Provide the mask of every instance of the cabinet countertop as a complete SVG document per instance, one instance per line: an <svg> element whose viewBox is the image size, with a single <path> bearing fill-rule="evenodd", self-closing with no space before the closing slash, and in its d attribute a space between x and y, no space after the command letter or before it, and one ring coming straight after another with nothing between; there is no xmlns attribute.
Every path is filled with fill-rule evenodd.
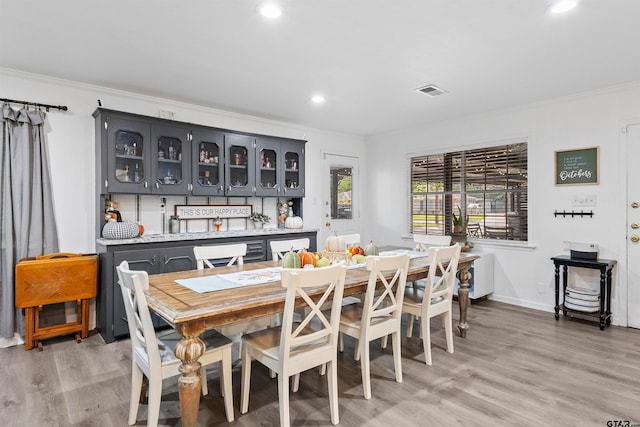
<svg viewBox="0 0 640 427"><path fill-rule="evenodd" d="M266 228L264 229L234 230L215 232L196 232L169 234L146 234L140 237L128 239L109 239L99 238L95 241L100 245L106 246L166 242L172 241L203 240L221 238L239 237L270 236L285 235L317 232L317 229L294 229Z"/></svg>

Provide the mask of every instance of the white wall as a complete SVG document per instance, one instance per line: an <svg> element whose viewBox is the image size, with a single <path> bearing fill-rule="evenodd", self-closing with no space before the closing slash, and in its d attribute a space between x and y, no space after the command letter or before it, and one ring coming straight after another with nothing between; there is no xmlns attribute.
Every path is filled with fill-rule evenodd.
<svg viewBox="0 0 640 427"><path fill-rule="evenodd" d="M640 85L631 85L531 105L374 136L367 139L366 163L377 166L367 176L369 188L399 189L399 191L376 191L368 201L368 219L374 227L376 241L400 244L407 243L408 187L407 164L411 154L434 153L482 145L496 145L508 141L526 139L529 143L529 245L519 245L478 243L475 252L495 252L495 288L493 299L550 311L554 304L554 270L550 257L566 252L562 241L597 242L600 246L600 257L620 260L624 257L625 225L624 162L621 163L622 125L640 117ZM554 182L554 150L600 146L600 185L555 187ZM572 210L572 195L596 194L597 200L593 218L557 218L552 215L555 210ZM626 283L621 283L619 268L615 268L612 304L615 324L626 324ZM595 270L593 275L583 273L573 280L599 280ZM537 291L541 281L544 293Z"/></svg>
<svg viewBox="0 0 640 427"><path fill-rule="evenodd" d="M306 196L303 207L305 228L320 229L322 222L322 213L320 209L322 184L328 180L321 176L320 151L326 151L359 155L364 152L364 137L329 132L297 125L227 112L151 97L35 75L0 68L0 93L7 98L69 106L69 112L51 111L48 115L48 128L47 138L50 150L51 169L56 220L58 225L61 251L72 252L95 252L95 147L95 126L92 114L97 107L97 99L101 99L105 108L157 117L160 110L169 110L175 113L175 120L240 131L307 140L306 149ZM143 196L141 200L143 207L140 214L146 233L158 233L162 231L159 212L159 198L155 196ZM131 215L133 196L115 196L122 203L123 215ZM173 204L185 204L185 197L167 197L167 211L171 213ZM273 209L272 220L275 213L275 200L264 199L266 209ZM206 203L206 198L194 198L189 203ZM261 205L262 199L249 199L248 203ZM223 198L215 203L224 203L227 199Z"/></svg>

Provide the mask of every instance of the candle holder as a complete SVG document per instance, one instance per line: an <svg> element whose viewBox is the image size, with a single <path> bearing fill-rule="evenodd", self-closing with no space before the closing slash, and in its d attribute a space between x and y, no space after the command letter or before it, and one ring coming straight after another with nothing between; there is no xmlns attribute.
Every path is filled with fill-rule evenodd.
<svg viewBox="0 0 640 427"><path fill-rule="evenodd" d="M213 224L214 224L216 228L215 231L218 232L220 231L220 226L222 225L222 221L220 217L219 216L214 220Z"/></svg>

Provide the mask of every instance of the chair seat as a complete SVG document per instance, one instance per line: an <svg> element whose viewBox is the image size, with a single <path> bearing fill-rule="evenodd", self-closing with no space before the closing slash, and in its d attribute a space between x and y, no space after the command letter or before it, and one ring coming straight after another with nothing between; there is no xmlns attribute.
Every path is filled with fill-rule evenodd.
<svg viewBox="0 0 640 427"><path fill-rule="evenodd" d="M424 293L424 289L408 287L405 289L404 302L404 306L411 306L420 307L422 304ZM431 299L431 303L434 304L444 300L442 296Z"/></svg>
<svg viewBox="0 0 640 427"><path fill-rule="evenodd" d="M350 304L352 305L343 306L340 322L342 325L354 328L359 328L362 318L362 306L357 304ZM371 325L376 325L384 322L392 318L390 316L383 316L372 319Z"/></svg>
<svg viewBox="0 0 640 427"><path fill-rule="evenodd" d="M244 342L260 352L265 356L274 361L278 360L278 355L281 337L281 327L278 326L246 334L242 337ZM326 340L318 340L299 347L290 354L291 359L295 358L296 354L303 353L306 358L314 359L311 352L318 351L323 351L332 348L326 342ZM303 333L306 334L316 331L312 328L306 326ZM294 324L293 329L297 328L298 324ZM316 346L316 350L312 349ZM317 367L317 364L312 365Z"/></svg>
<svg viewBox="0 0 640 427"><path fill-rule="evenodd" d="M181 338L176 332L172 332L166 335L159 336L157 340L158 346L163 364L175 361L179 363L180 361L175 355L174 350ZM203 333L200 338L205 344L207 350L212 349L221 349L225 347L230 347L232 343L230 339L214 330ZM207 353L206 350L199 360L202 362L206 362Z"/></svg>

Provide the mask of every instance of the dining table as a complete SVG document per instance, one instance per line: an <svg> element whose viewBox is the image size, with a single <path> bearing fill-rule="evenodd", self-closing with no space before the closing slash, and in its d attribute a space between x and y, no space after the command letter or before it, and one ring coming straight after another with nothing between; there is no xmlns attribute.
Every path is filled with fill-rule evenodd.
<svg viewBox="0 0 640 427"><path fill-rule="evenodd" d="M201 385L199 357L205 352L205 345L199 337L205 331L231 324L283 312L286 295L279 278L280 261L262 261L231 266L149 275L149 288L145 292L149 308L167 322L180 334L181 338L175 349L175 354L182 362L178 382L180 406L183 427L196 427ZM479 258L477 254L461 253L458 265L457 276L459 280L458 299L460 315L458 329L461 337L465 338L468 330L467 315L469 304L469 282L471 278L470 269L474 260ZM370 274L362 264L348 267L344 288L344 297L365 293ZM426 252L408 251L411 256L407 278L407 283L427 277L430 262ZM309 291L310 298L319 298L323 292L320 288L317 292ZM243 284L233 285L236 279ZM266 282L261 284L261 278Z"/></svg>

